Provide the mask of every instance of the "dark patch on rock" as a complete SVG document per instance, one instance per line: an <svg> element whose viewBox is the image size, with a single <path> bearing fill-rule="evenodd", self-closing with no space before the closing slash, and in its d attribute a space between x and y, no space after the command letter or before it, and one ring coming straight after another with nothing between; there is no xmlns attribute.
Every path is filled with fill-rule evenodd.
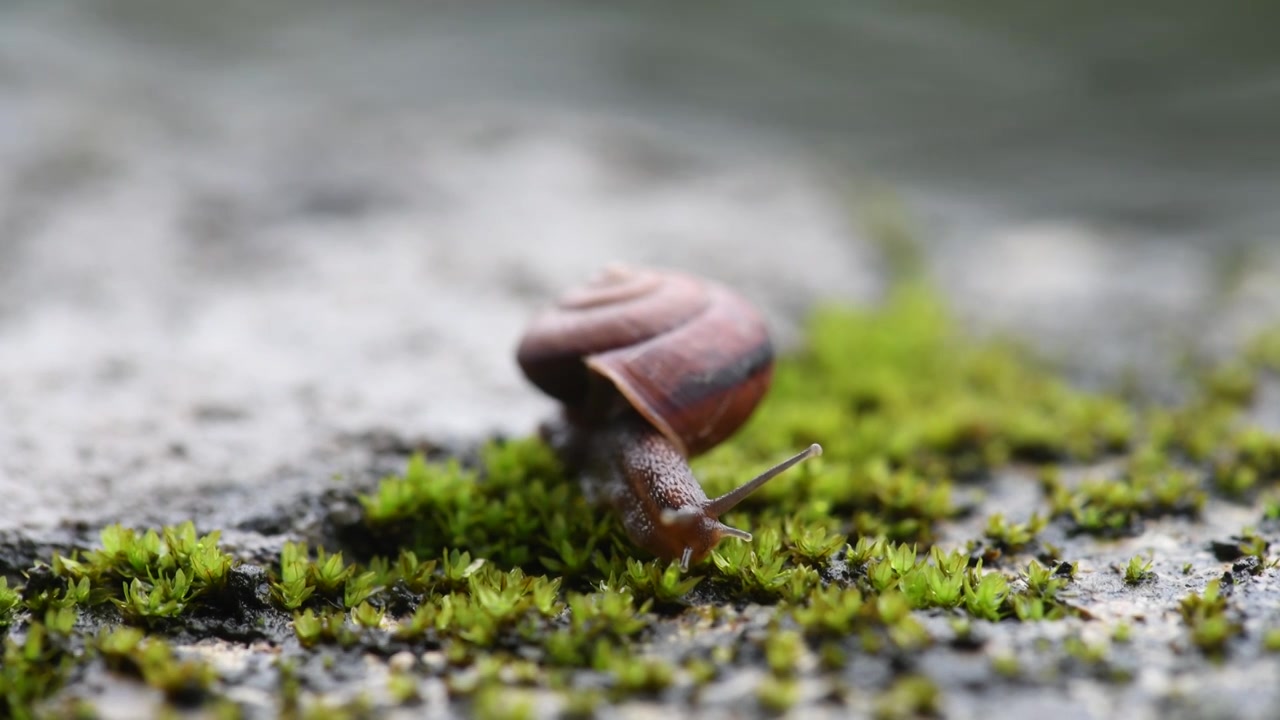
<svg viewBox="0 0 1280 720"><path fill-rule="evenodd" d="M451 452L457 448L451 448L427 438L419 437L410 437L386 428L376 428L361 432L345 434L338 438L340 442L363 447L378 455L392 455L401 460L415 454L421 454L428 460L436 460L454 456Z"/></svg>
<svg viewBox="0 0 1280 720"><path fill-rule="evenodd" d="M1220 577L1220 592L1223 597L1229 597L1234 594L1235 584L1235 576L1231 570L1226 570Z"/></svg>
<svg viewBox="0 0 1280 720"><path fill-rule="evenodd" d="M733 583L709 576L696 586L682 598L691 606L705 606L721 604L734 604L740 610L751 602L744 599Z"/></svg>
<svg viewBox="0 0 1280 720"><path fill-rule="evenodd" d="M30 568L25 572L26 582L23 592L23 599L28 602L44 594L51 596L62 592L66 582L54 575L49 565L40 564Z"/></svg>
<svg viewBox="0 0 1280 720"><path fill-rule="evenodd" d="M399 579L384 593L384 600L386 612L391 616L405 616L414 612L423 599L422 594L413 592L403 579Z"/></svg>
<svg viewBox="0 0 1280 720"><path fill-rule="evenodd" d="M1263 569L1263 564L1257 556L1250 555L1237 560L1232 567L1232 571L1236 576L1243 575L1252 576L1260 574Z"/></svg>
<svg viewBox="0 0 1280 720"><path fill-rule="evenodd" d="M969 652L979 651L986 644L987 640L985 636L972 628L972 625L968 631L961 633L955 633L949 643L952 648L962 651Z"/></svg>
<svg viewBox="0 0 1280 720"><path fill-rule="evenodd" d="M340 548L352 558L366 559L376 556L396 556L405 543L406 539L412 537L414 521L410 520L386 523L374 530L365 524L358 510L353 512L352 504L357 502L353 495L342 509L325 516L318 530L319 536L332 542L324 546Z"/></svg>
<svg viewBox="0 0 1280 720"><path fill-rule="evenodd" d="M237 530L255 532L267 536L278 536L290 534L294 530L295 522L294 518L284 514L273 512L265 512L260 515L255 515L242 521L235 526Z"/></svg>
<svg viewBox="0 0 1280 720"><path fill-rule="evenodd" d="M200 707L209 696L211 692L196 678L192 677L177 685L166 687L164 693L167 700L179 709L194 709Z"/></svg>
<svg viewBox="0 0 1280 720"><path fill-rule="evenodd" d="M968 567L975 568L982 564L986 566L992 566L1003 554L998 548L991 546L987 546L982 543L975 544L974 550L970 552L967 563Z"/></svg>
<svg viewBox="0 0 1280 720"><path fill-rule="evenodd" d="M56 554L66 555L81 544L78 540L78 534L72 530L56 530L51 533L42 533L42 537L36 537L13 530L0 530L0 576L15 578L19 577L38 562L47 562Z"/></svg>
<svg viewBox="0 0 1280 720"><path fill-rule="evenodd" d="M177 619L168 625L170 632L177 638L191 642L205 638L214 637L233 642L248 644L259 640L268 640L278 644L293 635L287 615L275 609L269 602L269 579L267 570L260 566L242 565L232 569L225 587L201 597L189 614Z"/></svg>
<svg viewBox="0 0 1280 720"><path fill-rule="evenodd" d="M1214 540L1210 542L1210 549L1217 560L1225 562L1233 561L1243 556L1244 552L1238 540L1233 538L1233 540L1225 541Z"/></svg>
<svg viewBox="0 0 1280 720"><path fill-rule="evenodd" d="M846 558L846 553L848 546L834 553L828 563L819 569L819 575L823 581L847 586L853 583L856 579L865 575L865 569L861 567L851 568Z"/></svg>

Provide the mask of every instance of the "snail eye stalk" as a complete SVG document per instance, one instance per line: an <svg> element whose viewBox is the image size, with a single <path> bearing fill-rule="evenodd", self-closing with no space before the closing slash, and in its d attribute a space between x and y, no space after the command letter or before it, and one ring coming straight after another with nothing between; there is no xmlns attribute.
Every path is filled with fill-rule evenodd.
<svg viewBox="0 0 1280 720"><path fill-rule="evenodd" d="M822 454L822 447L815 443L799 453L771 468L739 487L721 496L709 501L704 509L707 514L713 517L718 517L732 509L744 499L771 479L797 464L811 457L816 457ZM743 535L733 535L737 537L747 536L742 539L750 540L750 534L742 531L735 531Z"/></svg>

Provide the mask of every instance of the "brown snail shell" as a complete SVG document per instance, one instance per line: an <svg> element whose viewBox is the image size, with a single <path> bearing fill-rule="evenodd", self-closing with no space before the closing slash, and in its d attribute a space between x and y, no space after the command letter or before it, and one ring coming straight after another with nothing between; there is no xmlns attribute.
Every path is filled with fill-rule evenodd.
<svg viewBox="0 0 1280 720"><path fill-rule="evenodd" d="M772 379L773 350L762 315L743 297L719 284L682 273L612 267L585 287L564 295L556 306L533 320L516 353L520 366L533 383L571 408L587 406L594 385L593 375L607 379L629 404L690 458L707 451L734 433L747 419L763 397Z"/></svg>

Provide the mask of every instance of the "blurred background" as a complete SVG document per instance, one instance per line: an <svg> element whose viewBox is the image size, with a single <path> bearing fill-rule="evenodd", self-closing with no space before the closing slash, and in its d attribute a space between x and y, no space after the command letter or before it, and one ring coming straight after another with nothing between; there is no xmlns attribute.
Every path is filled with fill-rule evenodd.
<svg viewBox="0 0 1280 720"><path fill-rule="evenodd" d="M910 237L934 280L975 331L1017 334L1086 384L1170 374L1185 353L1225 352L1280 315L1280 45L1274 41L1280 5L1198 3L855 2L592 3L579 1L339 2L288 0L182 4L153 0L7 0L0 5L0 484L20 486L0 526L46 524L116 515L149 489L171 490L174 512L213 511L217 495L257 484L283 496L342 468L373 437L468 443L492 432L526 432L553 409L519 378L510 355L523 321L542 303L612 259L688 268L727 280L764 305L784 345L800 341L802 319L816 301L873 302L886 283L885 239Z"/></svg>

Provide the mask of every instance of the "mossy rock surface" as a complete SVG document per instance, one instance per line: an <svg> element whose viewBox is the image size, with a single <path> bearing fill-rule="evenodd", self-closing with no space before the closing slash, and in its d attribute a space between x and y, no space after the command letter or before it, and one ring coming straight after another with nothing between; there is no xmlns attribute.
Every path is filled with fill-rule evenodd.
<svg viewBox="0 0 1280 720"><path fill-rule="evenodd" d="M709 493L721 492L798 447L819 441L826 453L774 481L725 519L755 534L751 544L728 541L690 572L639 555L609 514L592 507L547 447L535 438L492 440L470 451L423 456L392 444L377 459L399 469L381 480L341 482L278 517L271 533L187 525L68 533L59 544L6 543L0 611L5 637L0 716L110 714L107 698L123 693L147 712L190 708L210 715L323 717L448 710L483 717L532 717L626 712L763 716L774 714L974 717L1142 715L1264 717L1280 712L1280 582L1271 545L1280 533L1280 437L1255 423L1280 365L1274 333L1263 336L1238 359L1198 370L1176 405L1079 390L1011 342L968 337L929 288L907 281L875 309L826 308L814 312L804 348L780 360L770 398L738 437L694 463Z"/></svg>

